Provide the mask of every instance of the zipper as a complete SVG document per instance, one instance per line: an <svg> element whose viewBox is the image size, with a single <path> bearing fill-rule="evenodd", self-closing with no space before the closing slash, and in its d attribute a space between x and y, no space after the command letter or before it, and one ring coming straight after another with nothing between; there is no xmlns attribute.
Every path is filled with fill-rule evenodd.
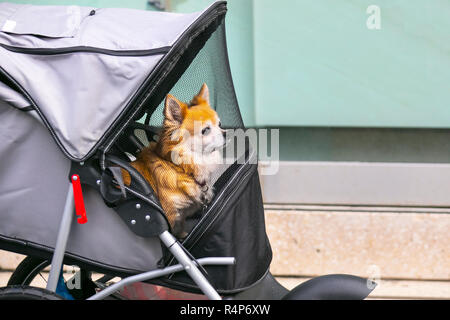
<svg viewBox="0 0 450 320"><path fill-rule="evenodd" d="M168 53L171 47L169 46L151 49L131 50L115 50L85 46L78 46L59 48L28 48L13 46L8 45L0 43L0 46L7 50L18 53L36 55L56 55L76 53L80 52L87 53L98 53L107 55L118 56L146 56L162 54Z"/></svg>

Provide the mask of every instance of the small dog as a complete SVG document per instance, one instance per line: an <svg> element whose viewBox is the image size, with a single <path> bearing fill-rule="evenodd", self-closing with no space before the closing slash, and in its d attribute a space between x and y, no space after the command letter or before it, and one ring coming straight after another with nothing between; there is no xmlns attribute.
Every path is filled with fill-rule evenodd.
<svg viewBox="0 0 450 320"><path fill-rule="evenodd" d="M185 238L187 234L185 230L185 220L203 206L210 202L213 196L213 186L211 180L211 174L222 161L222 156L220 150L225 144L225 130L221 129L219 116L209 105L209 89L204 83L200 91L193 99L189 105L180 101L168 93L165 101L163 126L157 143L153 142L139 153L136 160L130 164L139 171L149 183L158 196L175 236L179 238ZM124 183L129 185L131 181L128 172L122 170Z"/></svg>

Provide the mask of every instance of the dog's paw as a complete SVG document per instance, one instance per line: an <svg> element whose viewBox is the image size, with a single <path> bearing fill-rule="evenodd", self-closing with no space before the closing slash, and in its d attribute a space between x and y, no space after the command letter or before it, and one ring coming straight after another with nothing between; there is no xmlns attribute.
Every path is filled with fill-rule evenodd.
<svg viewBox="0 0 450 320"><path fill-rule="evenodd" d="M214 196L213 188L211 187L209 187L206 191L202 192L201 199L201 200L203 204L207 204L210 203Z"/></svg>
<svg viewBox="0 0 450 320"><path fill-rule="evenodd" d="M186 231L182 231L181 233L176 235L177 238L181 240L185 239L187 237L188 233Z"/></svg>
<svg viewBox="0 0 450 320"><path fill-rule="evenodd" d="M179 220L175 220L172 230L174 236L179 239L183 239L186 238L187 234L188 234L184 229L185 224L183 219L177 219Z"/></svg>

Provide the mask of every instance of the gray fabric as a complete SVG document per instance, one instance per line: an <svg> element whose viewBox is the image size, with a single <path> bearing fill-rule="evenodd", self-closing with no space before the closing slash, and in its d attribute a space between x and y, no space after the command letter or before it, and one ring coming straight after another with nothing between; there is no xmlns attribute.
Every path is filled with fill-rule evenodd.
<svg viewBox="0 0 450 320"><path fill-rule="evenodd" d="M30 103L23 95L12 89L5 84L1 82L0 83L0 101L4 101L17 108L23 109L24 108L30 106Z"/></svg>
<svg viewBox="0 0 450 320"><path fill-rule="evenodd" d="M0 236L18 240L22 240L50 248L54 248L67 190L69 186L68 174L71 162L65 157L52 140L48 130L31 116L0 101ZM75 214L67 248L67 252L101 264L123 269L142 271L155 269L156 265L162 254L158 238L141 238L132 233L116 213L106 206L96 191L83 186L83 194L87 212L88 222L82 226L77 223Z"/></svg>
<svg viewBox="0 0 450 320"><path fill-rule="evenodd" d="M24 5L9 3L0 3L0 21L1 31L17 34L23 34L44 35L48 37L73 37L77 31L80 24L85 17L87 17L93 8L89 7L69 6L65 7L57 6L42 6ZM52 18L52 24L48 24L48 17ZM41 17L38 19L35 17Z"/></svg>
<svg viewBox="0 0 450 320"><path fill-rule="evenodd" d="M36 104L50 127L54 130L57 140L72 158L80 160L87 154L115 120L148 75L162 58L162 54L147 56L118 56L88 52L80 52L51 55L43 55L16 53L0 46L0 67L12 77L26 91ZM146 50L171 46L192 23L199 17L201 13L182 14L154 12L129 9L98 8L93 16L88 14L93 9L74 6L35 6L0 3L0 44L24 48L61 48L85 46L111 50Z"/></svg>

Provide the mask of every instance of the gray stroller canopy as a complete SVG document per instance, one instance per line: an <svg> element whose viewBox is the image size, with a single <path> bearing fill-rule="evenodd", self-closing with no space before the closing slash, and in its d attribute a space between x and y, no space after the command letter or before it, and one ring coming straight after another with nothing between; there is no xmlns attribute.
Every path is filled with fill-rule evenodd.
<svg viewBox="0 0 450 320"><path fill-rule="evenodd" d="M181 42L189 32L193 32L200 21L208 18L221 8L220 3L213 4L202 12L187 14L165 13L127 9L99 8L72 6L40 6L0 3L0 99L22 110L36 110L62 150L71 160L82 161L93 153L101 140L105 139L124 114L137 107L135 98L143 92L143 85L162 62L163 58L177 50L175 45Z"/></svg>

